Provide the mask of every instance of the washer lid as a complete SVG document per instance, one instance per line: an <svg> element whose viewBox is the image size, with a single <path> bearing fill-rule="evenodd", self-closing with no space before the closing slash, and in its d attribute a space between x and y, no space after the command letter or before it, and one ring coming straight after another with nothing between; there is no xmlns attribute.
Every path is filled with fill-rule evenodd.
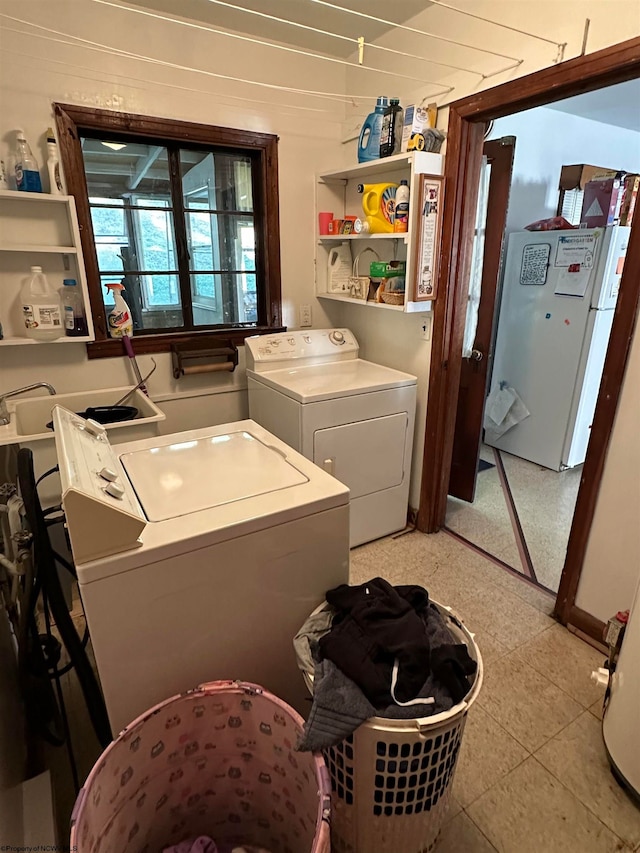
<svg viewBox="0 0 640 853"><path fill-rule="evenodd" d="M353 359L344 361L275 370L259 374L250 372L255 379L273 388L302 403L308 403L402 387L416 384L417 380L415 376L360 359Z"/></svg>
<svg viewBox="0 0 640 853"><path fill-rule="evenodd" d="M175 441L180 436L172 436L167 444L122 454L120 459L147 519L154 522L163 521L250 498L271 493L309 482L308 478L296 468L276 449L265 444L248 432L243 430L189 440Z"/></svg>

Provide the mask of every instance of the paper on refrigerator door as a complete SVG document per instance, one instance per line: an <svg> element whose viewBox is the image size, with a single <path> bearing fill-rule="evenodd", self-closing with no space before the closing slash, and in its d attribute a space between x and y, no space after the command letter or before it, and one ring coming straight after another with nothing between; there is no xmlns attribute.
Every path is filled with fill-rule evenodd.
<svg viewBox="0 0 640 853"><path fill-rule="evenodd" d="M513 388L505 383L501 384L491 392L488 398L485 410L484 425L488 442L498 439L510 429L528 417L530 413L521 398Z"/></svg>
<svg viewBox="0 0 640 853"><path fill-rule="evenodd" d="M591 270L583 268L577 263L576 266L580 269L572 270L571 266L567 269L562 269L557 276L554 294L560 296L564 296L584 298L589 284Z"/></svg>

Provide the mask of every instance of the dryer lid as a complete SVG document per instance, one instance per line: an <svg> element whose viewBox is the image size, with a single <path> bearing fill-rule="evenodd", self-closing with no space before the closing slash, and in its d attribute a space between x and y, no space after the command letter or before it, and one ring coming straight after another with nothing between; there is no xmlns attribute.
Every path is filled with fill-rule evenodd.
<svg viewBox="0 0 640 853"><path fill-rule="evenodd" d="M159 522L277 491L308 482L308 478L295 467L276 449L265 444L249 432L241 431L179 441L175 435L165 444L122 454L120 460L148 521Z"/></svg>
<svg viewBox="0 0 640 853"><path fill-rule="evenodd" d="M253 373L253 378L281 392L303 404L414 385L418 382L415 376L360 359L340 361L269 371L261 374Z"/></svg>

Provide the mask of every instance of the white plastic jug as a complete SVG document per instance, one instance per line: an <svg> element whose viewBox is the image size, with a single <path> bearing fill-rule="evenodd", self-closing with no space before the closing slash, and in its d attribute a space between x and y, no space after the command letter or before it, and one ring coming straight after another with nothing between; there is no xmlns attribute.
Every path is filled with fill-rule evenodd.
<svg viewBox="0 0 640 853"><path fill-rule="evenodd" d="M62 311L59 293L49 284L40 266L31 266L31 276L25 279L21 292L22 307L27 336L39 341L51 341L63 336L65 332L62 317Z"/></svg>

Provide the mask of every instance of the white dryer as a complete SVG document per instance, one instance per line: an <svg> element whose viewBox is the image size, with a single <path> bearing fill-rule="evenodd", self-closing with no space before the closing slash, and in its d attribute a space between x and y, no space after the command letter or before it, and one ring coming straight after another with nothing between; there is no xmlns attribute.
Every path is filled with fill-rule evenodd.
<svg viewBox="0 0 640 853"><path fill-rule="evenodd" d="M58 406L54 410L55 435L66 516L82 598L113 735L157 702L209 680L237 679L261 684L304 713L310 709L308 695L298 668L292 643L296 632L329 589L348 580L348 489L250 420L111 446L105 429Z"/></svg>
<svg viewBox="0 0 640 853"><path fill-rule="evenodd" d="M353 547L402 529L406 526L416 399L416 377L358 358L359 347L354 335L347 329L298 331L246 338L245 343L250 417L350 487L350 543Z"/></svg>

